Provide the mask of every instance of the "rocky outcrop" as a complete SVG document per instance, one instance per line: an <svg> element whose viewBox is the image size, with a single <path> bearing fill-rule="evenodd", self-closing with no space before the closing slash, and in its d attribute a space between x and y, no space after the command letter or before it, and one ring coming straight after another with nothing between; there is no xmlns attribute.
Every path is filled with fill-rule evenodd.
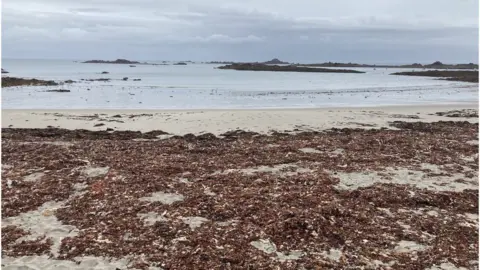
<svg viewBox="0 0 480 270"><path fill-rule="evenodd" d="M82 63L97 64L127 64L131 66L129 67L135 67L135 65L161 65L159 64L150 63L144 62L132 61L124 59L117 59L113 61L103 60L90 60L82 62Z"/></svg>
<svg viewBox="0 0 480 270"><path fill-rule="evenodd" d="M70 90L64 89L50 89L52 90L47 90L44 92L53 92L64 93L71 92Z"/></svg>
<svg viewBox="0 0 480 270"><path fill-rule="evenodd" d="M131 61L124 59L118 59L114 61L98 60L89 60L81 63L91 63L108 64L140 64L140 62L135 61Z"/></svg>
<svg viewBox="0 0 480 270"><path fill-rule="evenodd" d="M11 77L3 77L1 81L1 85L3 89L3 87L24 86L56 86L59 84L58 83L52 80L46 81L47 80L30 79Z"/></svg>
<svg viewBox="0 0 480 270"><path fill-rule="evenodd" d="M81 79L81 81L92 81L90 82L95 81L100 81L107 82L111 80L110 78L100 78L96 79Z"/></svg>
<svg viewBox="0 0 480 270"><path fill-rule="evenodd" d="M402 72L392 73L391 75L417 76L433 77L442 78L452 81L460 81L478 83L479 81L479 73L476 71L456 71L436 70L432 70L428 71L422 71Z"/></svg>
<svg viewBox="0 0 480 270"><path fill-rule="evenodd" d="M478 65L473 63L465 64L444 64L439 61L433 62L435 63L425 65L418 63L409 64L405 65L377 65L367 64L349 63L327 62L323 63L303 64L299 64L299 66L322 67L351 67L374 68L412 68L435 69L478 69Z"/></svg>
<svg viewBox="0 0 480 270"><path fill-rule="evenodd" d="M329 73L365 73L365 72L353 70L339 69L314 68L308 67L303 67L291 65L287 66L270 65L262 64L252 64L246 63L248 64L234 64L217 67L220 69L228 69L248 71L266 71L289 72L306 72Z"/></svg>
<svg viewBox="0 0 480 270"><path fill-rule="evenodd" d="M288 62L284 62L276 58L273 59L269 61L263 62L263 64L277 64L275 65L282 64L289 64Z"/></svg>

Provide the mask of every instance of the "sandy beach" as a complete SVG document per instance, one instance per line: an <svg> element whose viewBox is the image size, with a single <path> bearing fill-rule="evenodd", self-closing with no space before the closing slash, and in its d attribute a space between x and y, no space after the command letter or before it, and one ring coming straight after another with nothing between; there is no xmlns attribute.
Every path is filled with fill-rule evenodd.
<svg viewBox="0 0 480 270"><path fill-rule="evenodd" d="M407 121L411 122L420 121L427 122L456 120L478 122L478 118L447 117L435 115L436 113L462 109L473 109L478 110L478 103L465 104L418 106L399 106L355 108L296 109L239 110L179 110L173 111L151 110L2 110L2 128L45 128L50 127L70 129L105 130L109 128L116 130L130 130L146 132L153 130L160 130L176 135L210 133L215 135L238 129L256 132L264 134L274 131L280 132L289 131L316 131L334 128L376 128L389 127L389 122L398 121Z"/></svg>
<svg viewBox="0 0 480 270"><path fill-rule="evenodd" d="M462 105L284 110L238 110L180 111L2 110L2 269L322 269L407 269L477 269L478 263L478 104Z"/></svg>

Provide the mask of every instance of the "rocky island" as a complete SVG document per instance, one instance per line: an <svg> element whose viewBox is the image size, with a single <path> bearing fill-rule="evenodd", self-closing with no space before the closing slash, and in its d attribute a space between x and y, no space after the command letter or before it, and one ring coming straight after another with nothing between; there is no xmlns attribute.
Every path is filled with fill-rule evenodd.
<svg viewBox="0 0 480 270"><path fill-rule="evenodd" d="M392 75L417 76L421 76L441 78L452 81L458 81L478 83L479 81L479 75L478 71L456 71L436 70L431 70L427 71L422 71L400 72L390 74Z"/></svg>
<svg viewBox="0 0 480 270"><path fill-rule="evenodd" d="M274 64L276 65L281 64L291 64L288 62L284 62L276 58L273 59L262 63L265 64L271 64L269 65Z"/></svg>
<svg viewBox="0 0 480 270"><path fill-rule="evenodd" d="M418 63L409 64L405 65L382 65L368 64L348 63L328 62L322 63L302 64L297 65L299 66L322 67L351 67L374 68L412 68L435 69L478 69L478 65L473 63L463 64L445 64L439 61L429 64L425 64L425 65Z"/></svg>
<svg viewBox="0 0 480 270"><path fill-rule="evenodd" d="M307 72L330 73L365 73L365 72L353 70L341 69L332 69L320 68L304 67L292 65L284 66L272 65L252 63L246 63L244 64L232 64L218 67L218 69L227 69L247 71L266 71L289 72Z"/></svg>
<svg viewBox="0 0 480 270"><path fill-rule="evenodd" d="M133 64L140 65L158 65L158 64L143 62L143 63L136 61L132 61L124 59L117 59L113 61L103 60L90 60L82 62L82 63L99 64L122 64L135 65Z"/></svg>

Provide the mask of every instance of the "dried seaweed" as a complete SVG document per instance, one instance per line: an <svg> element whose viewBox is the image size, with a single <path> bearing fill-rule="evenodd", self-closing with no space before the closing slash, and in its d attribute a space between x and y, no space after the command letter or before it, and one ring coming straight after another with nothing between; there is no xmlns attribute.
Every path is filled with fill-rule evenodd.
<svg viewBox="0 0 480 270"><path fill-rule="evenodd" d="M10 167L4 168L2 180L2 208L4 217L11 217L37 208L49 200L64 200L66 205L55 212L55 216L65 224L76 226L80 231L78 236L63 239L60 249L60 258L67 259L87 255L132 258L132 267L146 269L150 266L159 266L165 269L303 269L363 267L367 268L422 269L447 261L472 269L472 261L477 261L478 245L478 223L470 223L466 217L478 213L478 190L450 191L437 191L404 185L379 183L353 190L337 189L340 173L384 172L388 168L405 168L415 171L425 171L426 177L461 174L460 181L474 181L472 171L478 171L478 159L463 158L478 156L478 148L466 143L477 138L478 124L463 122L412 123L394 121L395 130L334 129L324 132L304 132L296 134L274 134L269 136L243 131L233 131L216 138L213 134L176 136L163 140L153 140L161 131L147 133L46 129L2 129L2 161ZM32 249L33 244L14 242L26 232L7 227L2 229L2 246L15 245L39 253L41 249ZM159 192L182 195L184 199L168 204L140 199ZM266 239L275 244L276 252L267 253L254 248L250 242ZM397 244L402 241L410 241L426 248L413 252L396 252ZM109 168L107 175L87 176L81 171L89 167ZM45 173L39 182L26 182L23 177L40 170ZM202 223L193 229L185 221L187 217L203 217ZM426 163L441 167L441 174L430 172L421 166ZM300 250L302 257L282 260L280 255L286 255ZM150 224L143 219L146 215L162 218ZM82 193L76 193L75 186L81 183L86 186ZM298 151L309 147L316 151ZM329 252L341 255L328 257ZM70 142L66 146L55 142ZM139 138L152 140L132 140Z"/></svg>

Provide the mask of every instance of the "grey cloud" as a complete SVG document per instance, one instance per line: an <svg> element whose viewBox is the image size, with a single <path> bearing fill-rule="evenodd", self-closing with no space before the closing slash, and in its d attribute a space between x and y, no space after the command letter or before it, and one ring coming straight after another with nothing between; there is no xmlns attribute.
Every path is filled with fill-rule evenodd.
<svg viewBox="0 0 480 270"><path fill-rule="evenodd" d="M292 61L333 61L350 57L344 61L396 62L429 61L471 62L478 60L478 2L474 0L449 1L445 0L381 0L359 1L345 0L332 3L307 0L288 1L280 0L236 0L232 1L208 0L199 1L189 0L178 1L154 0L86 0L82 1L64 0L43 0L41 5L32 0L4 0L2 26L3 57L66 58L106 58L104 56L145 59L183 59L188 55L190 59L205 60L260 60L276 57Z"/></svg>

